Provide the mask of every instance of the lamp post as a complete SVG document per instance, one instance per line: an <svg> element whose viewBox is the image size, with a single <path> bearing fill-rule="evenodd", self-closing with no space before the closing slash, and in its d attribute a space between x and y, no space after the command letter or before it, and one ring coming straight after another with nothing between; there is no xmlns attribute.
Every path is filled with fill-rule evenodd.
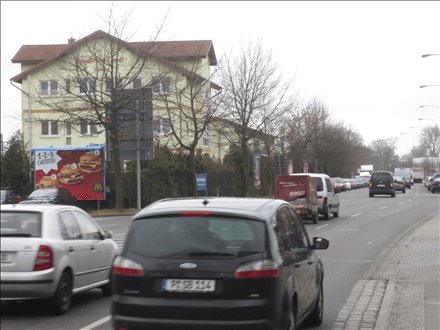
<svg viewBox="0 0 440 330"><path fill-rule="evenodd" d="M432 118L422 117L424 118L418 118L419 121L424 120L429 120L433 121L436 126L437 124L437 122Z"/></svg>
<svg viewBox="0 0 440 330"><path fill-rule="evenodd" d="M440 85L423 85L419 86L420 88L433 87L440 87Z"/></svg>
<svg viewBox="0 0 440 330"><path fill-rule="evenodd" d="M413 150L415 146L414 135L412 133L406 132L402 132L399 134L404 135L410 135L412 138L413 146Z"/></svg>
<svg viewBox="0 0 440 330"><path fill-rule="evenodd" d="M424 54L420 56L423 58L424 58L432 56L436 56L440 55L440 54Z"/></svg>
<svg viewBox="0 0 440 330"><path fill-rule="evenodd" d="M440 107L435 105L421 105L418 107L422 108L429 107L433 107L438 109L439 111L440 109Z"/></svg>

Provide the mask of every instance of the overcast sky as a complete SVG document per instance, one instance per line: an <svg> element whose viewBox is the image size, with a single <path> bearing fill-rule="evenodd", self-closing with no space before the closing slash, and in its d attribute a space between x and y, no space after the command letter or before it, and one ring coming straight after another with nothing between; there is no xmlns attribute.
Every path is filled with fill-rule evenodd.
<svg viewBox="0 0 440 330"><path fill-rule="evenodd" d="M133 10L128 29L132 41L148 41L154 29L161 21L169 7L169 14L159 40L190 40L211 39L218 59L225 53L236 52L250 40L261 39L264 48L271 51L284 79L294 78L294 88L305 102L315 96L327 106L335 120L343 122L362 135L367 145L371 140L398 137L398 153L402 154L412 147L413 139L417 145L420 127L440 123L440 86L419 88L420 85L440 85L440 55L422 58L422 53L440 54L440 2L430 1L323 1L269 1L204 1L186 2L123 1L115 3L117 16ZM12 64L11 60L23 44L63 44L71 37L79 39L99 29L107 31L104 21L99 17L107 15L112 2L38 1L1 1L1 131L6 141L16 129L21 129L20 116L20 91L10 84L10 79L20 72L20 64ZM430 107L420 108L419 105L435 105ZM430 119L419 121L421 117Z"/></svg>

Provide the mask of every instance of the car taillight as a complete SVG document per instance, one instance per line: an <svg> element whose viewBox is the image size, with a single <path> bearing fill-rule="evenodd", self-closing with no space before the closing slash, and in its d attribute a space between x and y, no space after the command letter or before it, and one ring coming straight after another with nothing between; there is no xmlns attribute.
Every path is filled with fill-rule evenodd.
<svg viewBox="0 0 440 330"><path fill-rule="evenodd" d="M391 189L392 188L394 188L394 183L392 181L390 184Z"/></svg>
<svg viewBox="0 0 440 330"><path fill-rule="evenodd" d="M143 276L144 272L143 267L139 264L129 259L118 256L115 260L112 267L112 273L115 274L119 275L136 276Z"/></svg>
<svg viewBox="0 0 440 330"><path fill-rule="evenodd" d="M271 260L263 260L255 262L240 267L235 271L234 276L236 278L269 278L278 277L280 272L279 265L275 262Z"/></svg>
<svg viewBox="0 0 440 330"><path fill-rule="evenodd" d="M204 216L209 216L210 214L210 212L208 211L185 211L180 213L180 215L183 217Z"/></svg>
<svg viewBox="0 0 440 330"><path fill-rule="evenodd" d="M49 246L45 245L40 245L36 257L33 270L36 271L46 270L52 268L53 266L53 252L51 248Z"/></svg>
<svg viewBox="0 0 440 330"><path fill-rule="evenodd" d="M294 207L294 208L299 210L304 208L304 205L302 204L296 204L292 206Z"/></svg>
<svg viewBox="0 0 440 330"><path fill-rule="evenodd" d="M372 183L370 181L368 184L369 189L370 188L372 188Z"/></svg>

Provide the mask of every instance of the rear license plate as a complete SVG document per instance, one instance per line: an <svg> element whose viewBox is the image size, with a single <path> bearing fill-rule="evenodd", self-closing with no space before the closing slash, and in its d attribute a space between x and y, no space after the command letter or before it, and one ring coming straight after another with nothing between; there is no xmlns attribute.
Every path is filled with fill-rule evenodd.
<svg viewBox="0 0 440 330"><path fill-rule="evenodd" d="M13 261L13 253L5 252L1 252L1 258L0 256L1 263L12 263Z"/></svg>
<svg viewBox="0 0 440 330"><path fill-rule="evenodd" d="M378 184L377 187L385 187L385 184Z"/></svg>
<svg viewBox="0 0 440 330"><path fill-rule="evenodd" d="M162 279L162 284L161 291L174 292L213 292L215 289L215 280L190 279Z"/></svg>

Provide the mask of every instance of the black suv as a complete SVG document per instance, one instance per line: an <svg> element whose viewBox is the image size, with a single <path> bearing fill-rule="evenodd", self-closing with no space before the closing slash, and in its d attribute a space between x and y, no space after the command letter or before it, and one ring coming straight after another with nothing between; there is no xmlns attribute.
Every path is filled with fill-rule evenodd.
<svg viewBox="0 0 440 330"><path fill-rule="evenodd" d="M395 197L395 186L392 173L388 171L375 171L371 175L369 183L369 197L374 197L374 195L390 195L391 197Z"/></svg>
<svg viewBox="0 0 440 330"><path fill-rule="evenodd" d="M293 329L303 321L313 325L321 324L323 316L323 265L313 250L328 248L329 241L316 236L311 243L299 215L291 205L283 200L250 198L226 198L196 198L166 199L153 203L134 216L130 225L121 255L115 259L112 270L112 316L114 329Z"/></svg>

